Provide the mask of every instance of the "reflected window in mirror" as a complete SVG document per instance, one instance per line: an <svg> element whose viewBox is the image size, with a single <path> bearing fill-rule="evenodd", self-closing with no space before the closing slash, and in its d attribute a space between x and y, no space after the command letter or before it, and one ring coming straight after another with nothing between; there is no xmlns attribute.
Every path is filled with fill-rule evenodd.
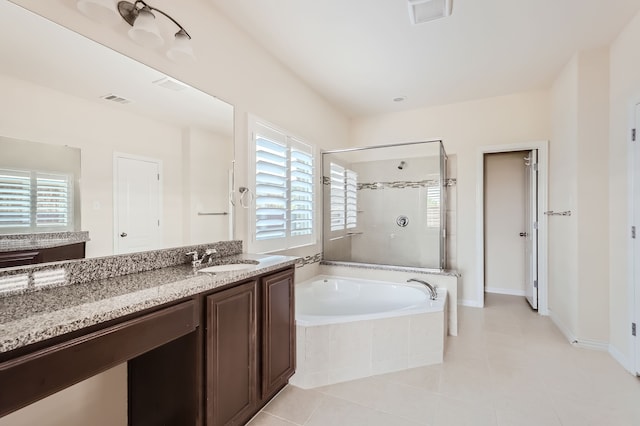
<svg viewBox="0 0 640 426"><path fill-rule="evenodd" d="M30 234L34 233L80 231L80 205L79 186L81 171L81 149L65 146L42 143L4 137L0 137L0 221L0 234Z"/></svg>
<svg viewBox="0 0 640 426"><path fill-rule="evenodd" d="M73 221L73 175L61 173L42 172L34 170L18 170L0 169L0 233L4 234L13 233L25 233L55 231L72 231L74 226Z"/></svg>

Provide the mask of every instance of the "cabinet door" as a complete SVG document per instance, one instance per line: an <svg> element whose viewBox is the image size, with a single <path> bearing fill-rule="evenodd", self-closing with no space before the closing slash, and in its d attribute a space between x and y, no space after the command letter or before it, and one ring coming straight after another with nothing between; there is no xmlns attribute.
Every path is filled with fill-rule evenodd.
<svg viewBox="0 0 640 426"><path fill-rule="evenodd" d="M294 305L294 271L292 269L263 278L262 295L262 390L261 396L262 400L268 399L284 386L295 371L295 328Z"/></svg>
<svg viewBox="0 0 640 426"><path fill-rule="evenodd" d="M253 281L207 297L206 330L206 365L207 397L206 408L208 425L235 425L244 424L254 412L257 402L257 345L256 341L257 327L256 298L257 282Z"/></svg>

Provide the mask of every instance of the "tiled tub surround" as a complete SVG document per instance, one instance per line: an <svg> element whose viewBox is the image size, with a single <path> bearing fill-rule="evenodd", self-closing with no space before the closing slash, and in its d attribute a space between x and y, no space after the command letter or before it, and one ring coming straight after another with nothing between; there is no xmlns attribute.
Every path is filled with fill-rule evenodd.
<svg viewBox="0 0 640 426"><path fill-rule="evenodd" d="M216 263L235 263L237 259L230 256L242 253L242 241L224 241L213 243L111 256L49 263L45 264L4 269L0 270L0 297L37 291L46 288L92 282L93 281L189 263L191 258L184 255L188 252L197 251L201 256L207 248L214 248L218 251L213 258Z"/></svg>
<svg viewBox="0 0 640 426"><path fill-rule="evenodd" d="M0 235L0 252L5 252L25 250L49 248L85 242L90 240L88 231L79 231L77 232L56 232L44 233L22 234L10 234Z"/></svg>
<svg viewBox="0 0 640 426"><path fill-rule="evenodd" d="M207 291L294 264L297 257L237 254L219 258L219 263L256 263L253 267L239 271L208 274L199 273L188 263L151 270L108 278L96 278L89 282L85 282L0 298L0 353L9 351L67 333ZM114 274L134 267L119 269L115 268L105 274ZM119 263L114 259L107 263L107 269ZM103 271L95 270L93 277L100 277ZM87 260L107 262L109 258ZM187 248L180 249L182 256Z"/></svg>
<svg viewBox="0 0 640 426"><path fill-rule="evenodd" d="M443 270L424 268L360 263L329 261L321 261L320 269L320 273L324 275L334 275L336 276L388 281L396 283L406 283L407 279L414 278L425 280L431 284L447 290L447 310L448 334L452 336L457 336L458 332L458 316L457 311L458 295L458 280L460 275L457 271L451 270Z"/></svg>
<svg viewBox="0 0 640 426"><path fill-rule="evenodd" d="M425 287L418 285L409 286L409 294L393 293L399 289L395 283L327 276L319 276L297 285L296 304L297 371L289 383L307 389L385 373L434 364L442 363L446 334L446 290L439 288L437 301L430 301ZM353 315L345 314L351 304L344 301L350 297L357 301L369 298L371 302L358 305ZM331 311L323 315L322 310Z"/></svg>

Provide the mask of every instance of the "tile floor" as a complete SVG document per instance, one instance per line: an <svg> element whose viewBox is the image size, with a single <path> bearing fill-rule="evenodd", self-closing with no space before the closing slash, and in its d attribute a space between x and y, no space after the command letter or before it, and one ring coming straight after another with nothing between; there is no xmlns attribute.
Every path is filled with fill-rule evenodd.
<svg viewBox="0 0 640 426"><path fill-rule="evenodd" d="M288 386L250 422L249 426L348 426L473 425L602 426L640 426L640 380L630 375L606 353L572 347L547 317L541 317L530 310L523 297L488 295L485 309L463 308L459 310L459 336L448 338L444 364L382 375L309 390Z"/></svg>

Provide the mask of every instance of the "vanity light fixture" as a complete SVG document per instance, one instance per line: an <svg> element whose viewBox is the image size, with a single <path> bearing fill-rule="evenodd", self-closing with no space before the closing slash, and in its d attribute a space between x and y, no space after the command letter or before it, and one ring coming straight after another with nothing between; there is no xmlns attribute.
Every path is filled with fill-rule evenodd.
<svg viewBox="0 0 640 426"><path fill-rule="evenodd" d="M115 0L78 0L77 7L81 12L92 19L105 24L114 24L123 19L132 27L128 32L129 37L138 44L145 47L155 49L164 45L165 41L155 20L157 13L170 20L179 30L174 34L171 47L167 50L166 55L172 60L177 62L194 59L194 55L190 41L191 37L182 25L169 15L161 10L151 6L142 0L135 0L135 2L119 1L116 6Z"/></svg>

